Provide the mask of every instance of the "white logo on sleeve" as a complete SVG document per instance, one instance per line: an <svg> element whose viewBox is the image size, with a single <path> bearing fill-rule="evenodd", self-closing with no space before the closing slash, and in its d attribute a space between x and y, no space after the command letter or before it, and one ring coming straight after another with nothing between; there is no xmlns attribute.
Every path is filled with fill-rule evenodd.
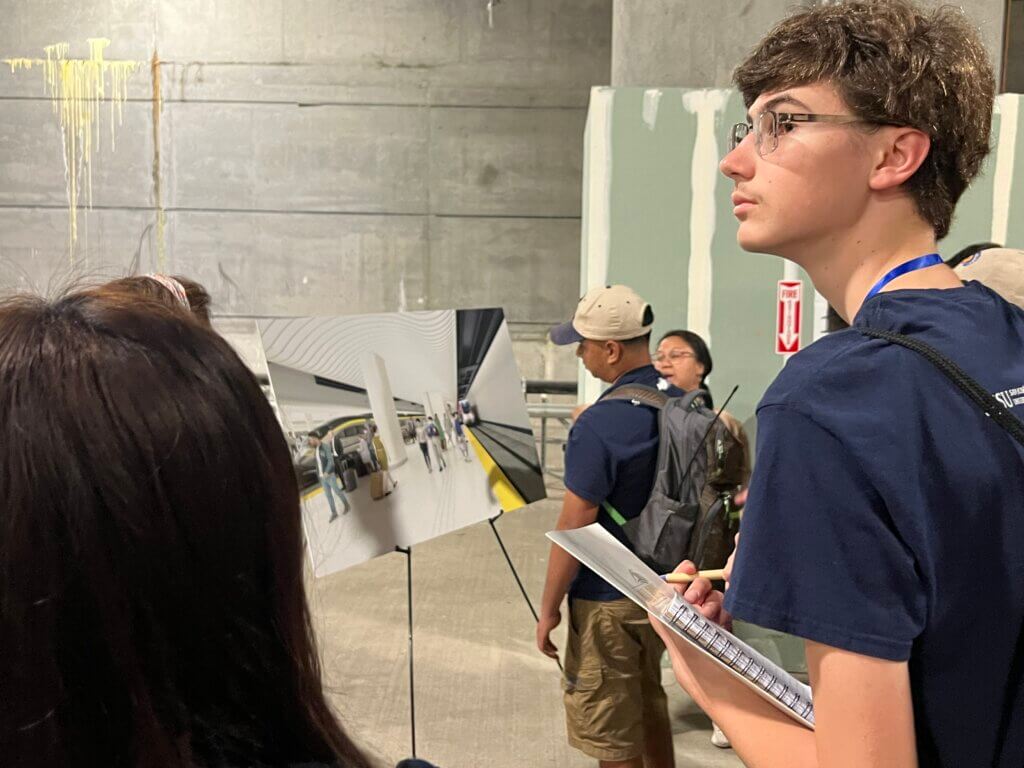
<svg viewBox="0 0 1024 768"><path fill-rule="evenodd" d="M1002 391L994 394L995 398L1007 409L1013 408L1018 405L1024 405L1024 385L1018 387Z"/></svg>

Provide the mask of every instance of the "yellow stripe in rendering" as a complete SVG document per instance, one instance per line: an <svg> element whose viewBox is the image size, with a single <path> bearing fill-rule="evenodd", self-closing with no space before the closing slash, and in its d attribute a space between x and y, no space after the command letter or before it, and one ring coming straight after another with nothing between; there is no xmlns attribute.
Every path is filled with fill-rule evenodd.
<svg viewBox="0 0 1024 768"><path fill-rule="evenodd" d="M501 469L475 436L471 428L464 428L469 440L474 449L481 464L486 471L489 483L494 492L503 511L508 512L527 505L525 501L518 492Z"/></svg>

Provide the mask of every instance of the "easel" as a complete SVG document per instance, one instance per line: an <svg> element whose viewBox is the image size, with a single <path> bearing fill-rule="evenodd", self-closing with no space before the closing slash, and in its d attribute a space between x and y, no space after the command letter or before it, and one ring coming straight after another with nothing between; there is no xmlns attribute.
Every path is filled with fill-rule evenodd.
<svg viewBox="0 0 1024 768"><path fill-rule="evenodd" d="M395 551L406 555L407 573L408 638L408 651L410 710L411 744L411 757L416 759L416 721L414 675L414 642L413 619L412 584L411 545L405 548L396 546Z"/></svg>
<svg viewBox="0 0 1024 768"><path fill-rule="evenodd" d="M512 562L508 552L499 533L496 528L495 521L501 517L504 513L503 511L488 520L490 526L495 536L508 565L534 620L535 624L539 623L539 617ZM560 661L557 657L555 660L560 671L564 671Z"/></svg>
<svg viewBox="0 0 1024 768"><path fill-rule="evenodd" d="M416 719L414 669L414 642L412 570L411 547L400 547L396 546L395 551L406 555L407 575L408 639L410 716L411 756L416 759ZM535 623L539 623L539 618L503 541L495 525L495 521L499 519L504 513L500 512L495 517L487 519L489 524ZM560 661L556 658L556 662L560 671L563 669Z"/></svg>

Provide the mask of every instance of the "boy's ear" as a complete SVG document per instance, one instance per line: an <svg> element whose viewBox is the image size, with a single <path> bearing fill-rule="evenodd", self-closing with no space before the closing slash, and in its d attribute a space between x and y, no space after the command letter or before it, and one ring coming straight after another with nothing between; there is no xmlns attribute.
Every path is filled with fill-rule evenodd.
<svg viewBox="0 0 1024 768"><path fill-rule="evenodd" d="M931 144L930 136L919 130L909 127L885 127L877 134L880 141L880 156L869 179L869 188L876 191L882 191L896 188L911 178L928 156Z"/></svg>

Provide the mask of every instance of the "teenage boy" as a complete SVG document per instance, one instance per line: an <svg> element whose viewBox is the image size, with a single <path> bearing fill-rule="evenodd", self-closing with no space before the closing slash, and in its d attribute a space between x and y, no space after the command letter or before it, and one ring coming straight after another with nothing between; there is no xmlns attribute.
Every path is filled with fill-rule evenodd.
<svg viewBox="0 0 1024 768"><path fill-rule="evenodd" d="M815 706L816 731L795 724L663 627L677 679L726 732L748 767L1019 766L1024 753L1024 450L926 359L902 347L865 336L857 329L869 327L911 335L949 357L993 395L1024 386L1024 314L978 282L963 284L936 254L936 241L947 234L955 205L988 151L994 77L976 30L953 7L927 11L902 0L833 3L802 10L779 24L734 73L748 109L748 121L733 127L733 146L720 168L733 182L739 244L746 250L779 255L801 265L830 304L853 326L815 342L788 362L758 407L757 459L726 603L703 579L685 592L706 614L727 622L728 615L804 637ZM1024 417L1024 404L1009 410Z"/></svg>
<svg viewBox="0 0 1024 768"><path fill-rule="evenodd" d="M568 742L597 761L602 768L673 768L674 758L666 696L661 684L660 660L665 650L645 612L559 547L552 546L537 629L537 646L542 653L558 659L550 634L561 621L561 602L568 592L568 634L563 681ZM652 408L606 397L617 388L629 385L656 387L660 376L652 365L649 348L654 311L631 287L619 285L594 288L580 300L572 320L550 331L555 344L577 344L577 355L591 375L611 385L605 395L579 416L569 433L565 457L565 494L557 529L575 529L598 521L623 543L629 545L613 513L630 520L640 513L646 503L653 483L659 443L658 414ZM680 396L684 393L672 386L669 396Z"/></svg>

